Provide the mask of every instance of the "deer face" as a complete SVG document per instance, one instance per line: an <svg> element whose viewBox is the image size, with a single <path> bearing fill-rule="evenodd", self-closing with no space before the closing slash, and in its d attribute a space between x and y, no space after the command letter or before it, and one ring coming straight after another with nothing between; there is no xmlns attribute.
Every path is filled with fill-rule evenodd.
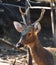
<svg viewBox="0 0 56 65"><path fill-rule="evenodd" d="M34 40L35 35L34 31L35 33L33 26L28 26L26 29L24 28L21 33L22 35L22 43L27 44L29 44L33 42Z"/></svg>
<svg viewBox="0 0 56 65"><path fill-rule="evenodd" d="M24 27L18 22L14 21L14 25L17 31L20 32L21 32L21 39L22 37L21 43L27 45L33 42L35 39L37 35L37 33L39 33L41 29L41 27L39 23L39 22L34 25L24 26Z"/></svg>
<svg viewBox="0 0 56 65"><path fill-rule="evenodd" d="M21 41L20 39L21 43L22 43L27 45L33 42L36 38L34 38L38 35L36 34L39 33L41 29L41 24L40 26L39 20L40 22L43 17L45 12L45 11L43 8L40 16L39 19L36 20L33 24L29 25L28 26L25 18L24 15L27 15L27 13L29 10L29 8L27 8L25 13L23 13L23 12L20 7L19 10L22 16L23 22L25 26L23 26L18 22L14 21L14 23L13 23L15 27L18 32L21 32ZM29 23L29 20L28 21Z"/></svg>

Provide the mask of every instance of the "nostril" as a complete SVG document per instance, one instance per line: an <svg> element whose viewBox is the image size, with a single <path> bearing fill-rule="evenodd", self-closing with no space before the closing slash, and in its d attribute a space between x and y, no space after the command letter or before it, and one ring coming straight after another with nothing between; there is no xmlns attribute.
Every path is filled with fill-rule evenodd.
<svg viewBox="0 0 56 65"><path fill-rule="evenodd" d="M24 47L24 45L20 43L19 43L15 45L17 46L15 47L19 48Z"/></svg>

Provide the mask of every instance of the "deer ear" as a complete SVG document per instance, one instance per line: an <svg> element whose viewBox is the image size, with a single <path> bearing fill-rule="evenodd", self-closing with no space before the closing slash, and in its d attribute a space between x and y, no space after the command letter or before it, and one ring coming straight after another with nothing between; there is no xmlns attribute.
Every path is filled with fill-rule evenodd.
<svg viewBox="0 0 56 65"><path fill-rule="evenodd" d="M36 34L40 32L41 28L41 26L39 22L38 22L34 24L34 27Z"/></svg>
<svg viewBox="0 0 56 65"><path fill-rule="evenodd" d="M19 22L15 21L13 23L15 28L18 32L22 32L23 27Z"/></svg>

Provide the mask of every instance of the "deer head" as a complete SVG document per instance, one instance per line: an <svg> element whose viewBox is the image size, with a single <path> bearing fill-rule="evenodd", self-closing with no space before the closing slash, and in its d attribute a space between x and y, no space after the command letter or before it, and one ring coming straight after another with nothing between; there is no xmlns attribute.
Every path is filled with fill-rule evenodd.
<svg viewBox="0 0 56 65"><path fill-rule="evenodd" d="M28 45L33 42L36 38L38 33L40 32L41 28L41 26L39 22L43 17L45 10L43 8L40 16L39 19L35 21L36 22L30 25L28 25L26 26L24 22L24 27L21 23L14 21L13 23L17 31L21 33L21 43L27 45Z"/></svg>

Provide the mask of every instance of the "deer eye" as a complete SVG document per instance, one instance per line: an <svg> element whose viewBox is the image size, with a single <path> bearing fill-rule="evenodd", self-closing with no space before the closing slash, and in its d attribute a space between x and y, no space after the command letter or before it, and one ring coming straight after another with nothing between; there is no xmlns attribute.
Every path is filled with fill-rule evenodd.
<svg viewBox="0 0 56 65"><path fill-rule="evenodd" d="M31 36L31 32L27 34L29 35L27 36Z"/></svg>

